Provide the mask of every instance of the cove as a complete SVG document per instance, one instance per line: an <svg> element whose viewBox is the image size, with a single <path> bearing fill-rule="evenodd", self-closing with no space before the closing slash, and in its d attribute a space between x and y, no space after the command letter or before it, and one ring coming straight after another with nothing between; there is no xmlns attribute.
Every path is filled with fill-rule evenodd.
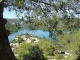
<svg viewBox="0 0 80 60"><path fill-rule="evenodd" d="M38 37L42 38L45 37L48 41L48 39L52 40L54 39L49 36L50 34L50 32L49 31L37 30L30 30L26 28L23 29L21 29L14 33L12 33L8 36L8 40L11 41L13 40L15 36L27 33L30 34L34 35Z"/></svg>

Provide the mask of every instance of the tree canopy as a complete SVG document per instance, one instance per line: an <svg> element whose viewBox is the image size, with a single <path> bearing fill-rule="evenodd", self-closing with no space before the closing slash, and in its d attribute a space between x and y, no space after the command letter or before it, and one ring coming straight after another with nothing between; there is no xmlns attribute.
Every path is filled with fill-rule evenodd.
<svg viewBox="0 0 80 60"><path fill-rule="evenodd" d="M80 6L79 6L80 4L80 0L5 0L4 4L5 2L5 5L3 5L9 9L9 10L13 10L12 9L16 11L16 14L19 18L20 14L24 13L24 17L28 17L26 18L30 17L29 18L33 17L31 18L35 17L33 18L37 17L41 17L46 16L44 17L48 16L46 17L51 17L53 13L54 15L56 12L57 16L58 17L63 18L61 17L66 18L74 18L76 14L77 15L79 16L80 12Z"/></svg>

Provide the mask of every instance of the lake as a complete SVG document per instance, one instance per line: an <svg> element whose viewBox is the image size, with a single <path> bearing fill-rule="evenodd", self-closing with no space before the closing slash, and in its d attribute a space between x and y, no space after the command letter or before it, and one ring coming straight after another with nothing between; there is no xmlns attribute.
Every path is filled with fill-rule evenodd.
<svg viewBox="0 0 80 60"><path fill-rule="evenodd" d="M12 41L13 40L15 36L27 33L30 34L34 35L41 38L45 37L48 41L48 39L52 40L54 39L50 37L50 32L49 31L37 30L30 30L26 28L18 30L18 32L13 33L8 36L9 41Z"/></svg>

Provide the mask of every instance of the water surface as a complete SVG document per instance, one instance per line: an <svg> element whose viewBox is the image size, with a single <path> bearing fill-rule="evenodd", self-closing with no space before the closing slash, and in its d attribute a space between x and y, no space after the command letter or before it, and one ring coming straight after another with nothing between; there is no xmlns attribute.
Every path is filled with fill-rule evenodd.
<svg viewBox="0 0 80 60"><path fill-rule="evenodd" d="M44 38L52 40L51 36L50 38L49 35L50 34L49 31L37 30L30 30L26 28L25 28L23 29L18 30L18 32L13 33L8 36L9 41L12 41L13 40L15 36L27 33L30 34L37 36L41 38L46 37Z"/></svg>

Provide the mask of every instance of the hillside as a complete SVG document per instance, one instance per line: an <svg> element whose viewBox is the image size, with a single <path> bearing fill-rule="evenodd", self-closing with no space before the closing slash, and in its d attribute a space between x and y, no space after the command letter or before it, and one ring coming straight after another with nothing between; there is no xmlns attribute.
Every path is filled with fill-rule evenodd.
<svg viewBox="0 0 80 60"><path fill-rule="evenodd" d="M20 20L18 19L13 18L15 19L10 18L12 19L6 18L8 22L12 23L13 22L20 22Z"/></svg>

